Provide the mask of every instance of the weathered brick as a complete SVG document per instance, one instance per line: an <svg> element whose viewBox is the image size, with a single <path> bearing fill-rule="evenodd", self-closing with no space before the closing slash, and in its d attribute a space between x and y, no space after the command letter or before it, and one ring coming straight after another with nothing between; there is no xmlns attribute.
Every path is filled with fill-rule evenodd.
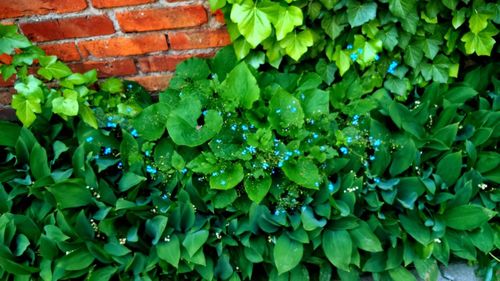
<svg viewBox="0 0 500 281"><path fill-rule="evenodd" d="M70 42L72 43L60 43L52 44L38 45L49 55L53 55L57 56L60 60L65 61L77 61L81 59L81 57L76 47L76 43Z"/></svg>
<svg viewBox="0 0 500 281"><path fill-rule="evenodd" d="M49 41L70 38L88 37L111 34L115 32L112 21L106 15L100 15L98 16L91 16L72 18L58 19L39 22L25 23L20 25L22 31L28 38L34 41Z"/></svg>
<svg viewBox="0 0 500 281"><path fill-rule="evenodd" d="M206 54L199 54L193 55L195 54L173 55L166 55L150 56L138 59L138 63L139 67L142 72L149 72L170 71L174 71L179 63L185 60L194 56L198 57L203 58L213 57L214 53L208 53Z"/></svg>
<svg viewBox="0 0 500 281"><path fill-rule="evenodd" d="M122 30L126 32L146 31L168 29L173 29L198 26L208 22L208 20L206 11L204 7L200 5L193 6L185 6L168 8L139 10L133 11L128 11L115 14Z"/></svg>
<svg viewBox="0 0 500 281"><path fill-rule="evenodd" d="M82 73L94 69L96 69L100 78L115 76L122 76L133 75L137 73L137 70L133 60L131 59L116 59L118 60L104 61L87 61L87 62L71 64L70 67L74 72L78 72Z"/></svg>
<svg viewBox="0 0 500 281"><path fill-rule="evenodd" d="M229 35L225 29L218 29L216 30L195 31L187 32L173 32L168 34L172 49L181 50L192 49L196 49L225 46L231 43Z"/></svg>
<svg viewBox="0 0 500 281"><path fill-rule="evenodd" d="M224 15L222 11L222 10L219 9L217 10L216 11L212 13L212 15L218 23L225 25L225 20Z"/></svg>
<svg viewBox="0 0 500 281"><path fill-rule="evenodd" d="M39 15L51 13L63 13L74 12L84 10L87 6L86 0L49 0L2 0L0 3L0 18L5 18L24 17L32 15Z"/></svg>
<svg viewBox="0 0 500 281"><path fill-rule="evenodd" d="M108 8L115 7L130 6L144 4L156 2L158 0L92 0L92 5L97 8Z"/></svg>
<svg viewBox="0 0 500 281"><path fill-rule="evenodd" d="M16 77L15 79L15 76L17 75L12 75L7 81L3 80L3 78L0 74L0 87L10 87L14 85Z"/></svg>
<svg viewBox="0 0 500 281"><path fill-rule="evenodd" d="M12 57L12 56L5 54L0 54L0 64L11 64L13 58Z"/></svg>
<svg viewBox="0 0 500 281"><path fill-rule="evenodd" d="M168 49L168 47L165 35L160 33L155 34L139 35L128 37L119 37L89 41L83 41L78 43L78 46L81 52L84 57L93 56L98 57L102 57L125 56L142 54L159 51L163 51Z"/></svg>
<svg viewBox="0 0 500 281"><path fill-rule="evenodd" d="M12 99L12 94L9 89L3 89L1 90L0 91L0 106L3 105L7 105L11 103Z"/></svg>
<svg viewBox="0 0 500 281"><path fill-rule="evenodd" d="M125 78L125 79L138 82L140 84L145 88L150 91L154 91L152 92L163 90L167 88L172 77L172 74L160 74L162 75L146 76L137 77Z"/></svg>

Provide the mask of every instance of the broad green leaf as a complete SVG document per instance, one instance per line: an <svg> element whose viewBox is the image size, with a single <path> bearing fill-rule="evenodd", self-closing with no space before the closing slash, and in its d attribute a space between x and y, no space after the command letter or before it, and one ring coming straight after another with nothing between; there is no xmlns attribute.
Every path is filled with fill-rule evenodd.
<svg viewBox="0 0 500 281"><path fill-rule="evenodd" d="M37 73L42 76L48 80L52 80L53 78L58 79L60 79L68 76L72 74L72 72L70 68L65 64L64 63L59 61L54 62L40 68Z"/></svg>
<svg viewBox="0 0 500 281"><path fill-rule="evenodd" d="M79 114L81 118L86 124L95 129L98 129L98 126L97 119L94 112L86 105L79 105Z"/></svg>
<svg viewBox="0 0 500 281"><path fill-rule="evenodd" d="M367 223L360 221L358 227L350 230L349 231L355 246L363 250L370 252L379 252L383 251L380 241L375 235Z"/></svg>
<svg viewBox="0 0 500 281"><path fill-rule="evenodd" d="M29 127L36 119L35 113L41 113L41 104L40 106L41 99L34 97L26 97L17 93L16 95L13 95L11 105L16 111L16 115L25 127Z"/></svg>
<svg viewBox="0 0 500 281"><path fill-rule="evenodd" d="M319 189L319 186L322 182L318 167L314 163L313 161L307 158L301 157L296 161L290 160L285 163L282 169L287 177L292 181L296 183L301 186L312 189Z"/></svg>
<svg viewBox="0 0 500 281"><path fill-rule="evenodd" d="M387 272L389 272L389 276L395 281L417 281L417 280L413 274L409 271L403 267L397 267L399 268L392 269Z"/></svg>
<svg viewBox="0 0 500 281"><path fill-rule="evenodd" d="M72 252L67 255L63 256L57 263L57 267L59 267L65 270L70 271L87 269L91 265L95 259L95 257L85 249L81 248Z"/></svg>
<svg viewBox="0 0 500 281"><path fill-rule="evenodd" d="M53 113L59 114L65 116L77 116L79 111L78 94L75 90L65 89L63 92L63 97L59 97L52 100Z"/></svg>
<svg viewBox="0 0 500 281"><path fill-rule="evenodd" d="M109 78L105 80L100 84L100 89L107 92L114 94L123 92L123 83L120 79L116 78Z"/></svg>
<svg viewBox="0 0 500 281"><path fill-rule="evenodd" d="M225 168L223 173L219 173L210 177L210 187L213 189L225 190L232 189L242 181L244 176L243 167L238 163Z"/></svg>
<svg viewBox="0 0 500 281"><path fill-rule="evenodd" d="M445 93L445 99L451 103L456 104L462 104L473 97L474 97L479 94L476 90L470 87L466 86L459 86L453 88L449 90Z"/></svg>
<svg viewBox="0 0 500 281"><path fill-rule="evenodd" d="M89 273L89 277L88 281L106 281L111 280L113 275L116 273L117 269L117 268L111 266L107 266L107 267L100 268L96 270Z"/></svg>
<svg viewBox="0 0 500 281"><path fill-rule="evenodd" d="M420 222L418 218L414 216L410 217L402 215L399 216L399 217L401 224L406 232L416 240L423 245L428 245L431 241L431 234L430 229L426 227Z"/></svg>
<svg viewBox="0 0 500 281"><path fill-rule="evenodd" d="M2 134L0 134L0 146L6 146L13 147L15 146L18 139L21 128L21 127L16 124L5 121L0 121L0 132L2 132Z"/></svg>
<svg viewBox="0 0 500 281"><path fill-rule="evenodd" d="M482 56L480 55L488 56L490 55L494 45L497 41L492 37L498 33L496 30L491 32L486 29L476 34L472 32L467 32L460 40L465 43L466 54L469 55L475 52L477 55Z"/></svg>
<svg viewBox="0 0 500 281"><path fill-rule="evenodd" d="M329 261L336 267L341 269L345 271L350 271L349 263L351 263L352 251L352 242L351 238L349 234L346 230L327 230L323 233L322 240L322 247L325 254Z"/></svg>
<svg viewBox="0 0 500 281"><path fill-rule="evenodd" d="M226 0L209 0L209 4L212 12L214 12L220 9L226 5Z"/></svg>
<svg viewBox="0 0 500 281"><path fill-rule="evenodd" d="M133 126L137 131L138 135L142 138L149 141L153 141L159 139L164 133L168 117L171 110L172 105L160 102L161 103L156 103L145 108L133 121Z"/></svg>
<svg viewBox="0 0 500 281"><path fill-rule="evenodd" d="M30 155L30 164L31 172L35 179L39 180L45 177L50 176L51 170L50 171L46 150L38 143L36 143L33 147L33 148Z"/></svg>
<svg viewBox="0 0 500 281"><path fill-rule="evenodd" d="M274 94L270 101L269 107L270 111L268 118L272 126L276 129L284 129L292 127L302 127L304 122L304 115L303 110L298 99L297 99L290 94L285 91L280 89L277 93Z"/></svg>
<svg viewBox="0 0 500 281"><path fill-rule="evenodd" d="M297 61L307 52L308 48L313 45L314 41L312 33L309 29L304 30L299 33L296 31L288 34L284 39L280 41L280 46L285 49L286 54L288 55L296 61Z"/></svg>
<svg viewBox="0 0 500 281"><path fill-rule="evenodd" d="M429 38L423 38L418 42L418 46L424 53L426 57L430 59L434 59L438 52L439 52L442 41L438 39L431 37Z"/></svg>
<svg viewBox="0 0 500 281"><path fill-rule="evenodd" d="M324 18L323 18L321 22L321 26L328 36L333 40L340 36L347 25L348 24L340 24L339 21L340 16L333 16L329 14L326 14Z"/></svg>
<svg viewBox="0 0 500 281"><path fill-rule="evenodd" d="M251 109L254 102L258 100L260 96L260 89L255 78L245 62L240 62L227 76L227 77L221 85L220 95L225 101L224 105L227 110L231 111L240 106L246 109Z"/></svg>
<svg viewBox="0 0 500 281"><path fill-rule="evenodd" d="M408 138L401 144L401 147L394 153L393 160L390 167L390 174L393 176L399 175L405 171L411 166L414 161L416 157L417 151L415 144L412 139Z"/></svg>
<svg viewBox="0 0 500 281"><path fill-rule="evenodd" d="M51 194L55 197L57 203L57 207L61 209L81 207L89 205L92 201L92 196L89 190L85 186L84 182L80 180L73 179L69 179L55 184L47 188Z"/></svg>
<svg viewBox="0 0 500 281"><path fill-rule="evenodd" d="M119 190L123 192L124 191L126 191L135 186L146 180L146 178L142 176L136 174L132 172L128 172L123 175L118 183Z"/></svg>
<svg viewBox="0 0 500 281"><path fill-rule="evenodd" d="M180 251L180 243L178 238L176 235L172 235L169 239L168 241L162 242L157 245L156 248L157 253L159 258L166 261L167 262L172 265L176 268L178 268L180 257L181 252Z"/></svg>
<svg viewBox="0 0 500 281"><path fill-rule="evenodd" d="M456 207L452 208L445 211L442 217L443 221L448 227L459 230L471 230L480 226L495 216L497 212L488 209L477 205L463 205Z"/></svg>
<svg viewBox="0 0 500 281"><path fill-rule="evenodd" d="M415 9L416 0L389 0L389 9L391 13L398 17L403 18L414 11Z"/></svg>
<svg viewBox="0 0 500 281"><path fill-rule="evenodd" d="M245 190L249 198L254 202L258 204L263 200L269 191L270 187L271 187L272 181L271 177L268 175L259 178L249 177L245 178L244 184Z"/></svg>
<svg viewBox="0 0 500 281"><path fill-rule="evenodd" d="M204 116L204 124L198 124L198 119L202 114L202 106L200 101L193 97L187 97L183 99L171 113L170 117L167 122L167 129L170 136L176 145L184 145L192 147L198 146L206 142L216 135L221 130L223 121L222 117L215 110L208 110Z"/></svg>
<svg viewBox="0 0 500 281"><path fill-rule="evenodd" d="M302 258L304 250L303 245L295 240L291 240L286 234L282 234L277 240L273 251L274 261L279 274L287 272L295 268L300 262Z"/></svg>
<svg viewBox="0 0 500 281"><path fill-rule="evenodd" d="M347 13L348 21L351 27L355 27L360 26L376 17L377 8L377 4L373 2L362 4L358 3L354 4L347 9Z"/></svg>
<svg viewBox="0 0 500 281"><path fill-rule="evenodd" d="M239 30L249 43L254 48L271 35L272 30L271 21L266 13L259 4L255 3L251 0L247 0L240 4L234 4L231 10L230 19L238 25ZM279 6L276 5L276 10L279 10Z"/></svg>
<svg viewBox="0 0 500 281"><path fill-rule="evenodd" d="M31 42L24 36L18 33L18 29L17 25L0 25L0 54L12 54L15 49L24 48L31 46Z"/></svg>
<svg viewBox="0 0 500 281"><path fill-rule="evenodd" d="M303 17L302 10L295 6L292 5L285 8L280 9L280 14L277 22L275 26L276 28L276 36L278 41L282 40L289 33L294 30L295 27L302 25L303 21Z"/></svg>
<svg viewBox="0 0 500 281"><path fill-rule="evenodd" d="M310 90L306 91L300 95L302 106L303 104L304 113L306 117L312 119L317 118L322 115L325 115L329 113L329 93L318 89L313 89L315 90Z"/></svg>
<svg viewBox="0 0 500 281"><path fill-rule="evenodd" d="M452 186L460 176L462 168L462 156L461 151L453 153L450 153L443 157L437 164L436 174L438 174L448 186Z"/></svg>
<svg viewBox="0 0 500 281"><path fill-rule="evenodd" d="M322 218L323 219L316 219L316 218L312 209L308 207L303 207L301 210L301 217L302 223L304 230L308 231L312 231L319 228L323 228L326 224L327 223L326 219Z"/></svg>
<svg viewBox="0 0 500 281"><path fill-rule="evenodd" d="M189 233L187 234L182 243L182 244L187 251L190 257L193 257L198 250L204 245L208 238L209 234L210 233L206 230L197 230L199 231Z"/></svg>
<svg viewBox="0 0 500 281"><path fill-rule="evenodd" d="M152 245L156 245L163 234L164 231L167 225L168 219L168 217L159 215L153 218L146 221L145 228L147 234L151 237L153 237L153 239L151 243Z"/></svg>
<svg viewBox="0 0 500 281"><path fill-rule="evenodd" d="M472 16L470 17L469 22L469 27L472 33L477 34L483 30L488 26L488 21L489 16L485 14L478 13L477 11L474 11Z"/></svg>

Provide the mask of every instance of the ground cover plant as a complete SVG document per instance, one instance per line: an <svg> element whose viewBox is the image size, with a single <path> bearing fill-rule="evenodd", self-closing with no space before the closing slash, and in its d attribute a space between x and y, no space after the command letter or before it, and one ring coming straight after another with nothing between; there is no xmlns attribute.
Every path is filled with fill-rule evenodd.
<svg viewBox="0 0 500 281"><path fill-rule="evenodd" d="M11 55L11 62L0 66L4 78L17 74L13 104L21 124L0 121L0 278L7 280L327 280L358 280L361 274L371 274L375 280L416 280L409 270L414 269L423 280L437 280L438 266L458 258L478 265L485 280L498 279L500 235L498 220L500 161L498 153L500 97L499 63L477 57L494 53L494 35L498 21L498 4L464 3L456 1L367 3L341 2L238 2L212 3L213 7L224 7L231 33L238 29L243 36L209 60L191 59L179 65L169 88L154 101L138 84L116 79L97 81L95 72L76 74L55 57L47 56L12 27L0 26L0 52ZM431 59L420 43L413 48L420 58L412 68L410 42L431 39L428 35L452 28L455 45L449 50L450 39L434 44ZM473 42L493 41L490 48L472 51L458 40L469 32L484 39ZM269 18L270 34L259 42L252 30L267 34L259 25L277 11L301 20L280 17L280 25ZM280 68L270 56L265 40L280 46ZM330 37L321 21L344 26L336 38ZM398 16L398 9L416 9L417 18ZM396 32L391 49L379 37ZM299 55L293 51L305 42L311 49ZM242 54L241 44L249 44L256 49ZM292 31L298 39L290 44ZM307 43L310 32L314 44ZM329 48L339 55L328 55Z"/></svg>

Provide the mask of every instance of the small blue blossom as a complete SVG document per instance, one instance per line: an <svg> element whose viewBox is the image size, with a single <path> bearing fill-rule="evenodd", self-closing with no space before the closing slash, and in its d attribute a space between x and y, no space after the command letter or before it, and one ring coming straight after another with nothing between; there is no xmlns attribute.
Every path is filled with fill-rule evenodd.
<svg viewBox="0 0 500 281"><path fill-rule="evenodd" d="M374 181L375 183L379 183L380 181L380 179L379 178L375 178Z"/></svg>
<svg viewBox="0 0 500 281"><path fill-rule="evenodd" d="M215 142L219 144L223 142L222 141L221 139L216 139Z"/></svg>
<svg viewBox="0 0 500 281"><path fill-rule="evenodd" d="M113 119L113 117L112 116L108 116L107 120L110 121L114 120Z"/></svg>
<svg viewBox="0 0 500 281"><path fill-rule="evenodd" d="M228 183L224 180L222 180L221 183L221 185L225 185Z"/></svg>
<svg viewBox="0 0 500 281"><path fill-rule="evenodd" d="M280 169L283 165L283 161L279 161L278 163L278 167L280 167Z"/></svg>
<svg viewBox="0 0 500 281"><path fill-rule="evenodd" d="M231 129L232 131L236 131L237 127L236 123L235 125L234 123L232 126L231 124Z"/></svg>
<svg viewBox="0 0 500 281"><path fill-rule="evenodd" d="M275 150L274 153L275 156L279 155L281 153L277 150Z"/></svg>
<svg viewBox="0 0 500 281"><path fill-rule="evenodd" d="M269 168L269 164L267 162L263 162L262 164L262 168L265 170Z"/></svg>
<svg viewBox="0 0 500 281"><path fill-rule="evenodd" d="M311 119L310 121L309 119L309 124L314 125L315 121Z"/></svg>
<svg viewBox="0 0 500 281"><path fill-rule="evenodd" d="M127 106L127 110L126 108L127 113L131 113L132 112L132 108L128 107Z"/></svg>
<svg viewBox="0 0 500 281"><path fill-rule="evenodd" d="M347 139L347 143L352 143L352 137L348 137Z"/></svg>
<svg viewBox="0 0 500 281"><path fill-rule="evenodd" d="M103 155L108 155L112 153L112 149L108 147L106 148L105 148L103 153L105 154Z"/></svg>
<svg viewBox="0 0 500 281"><path fill-rule="evenodd" d="M119 169L123 168L123 163L122 162L118 162L117 166Z"/></svg>
<svg viewBox="0 0 500 281"><path fill-rule="evenodd" d="M305 97L304 93L301 93L300 98L303 100L305 100Z"/></svg>
<svg viewBox="0 0 500 281"><path fill-rule="evenodd" d="M186 167L185 169L184 167L181 171L182 174L185 174L187 171Z"/></svg>
<svg viewBox="0 0 500 281"><path fill-rule="evenodd" d="M244 155L248 154L247 153L246 149L245 151L244 149L241 154Z"/></svg>
<svg viewBox="0 0 500 281"><path fill-rule="evenodd" d="M313 133L312 136L315 140L316 139L320 136L316 133Z"/></svg>
<svg viewBox="0 0 500 281"><path fill-rule="evenodd" d="M341 147L340 149L341 153L345 155L348 154L348 149L345 147Z"/></svg>
<svg viewBox="0 0 500 281"><path fill-rule="evenodd" d="M295 148L294 152L296 155L300 155L301 154L300 150L296 149Z"/></svg>
<svg viewBox="0 0 500 281"><path fill-rule="evenodd" d="M334 190L334 184L330 182L328 185L328 190L331 192L335 191Z"/></svg>
<svg viewBox="0 0 500 281"><path fill-rule="evenodd" d="M374 155L372 155L369 157L369 161L370 160L372 161L376 159Z"/></svg>
<svg viewBox="0 0 500 281"><path fill-rule="evenodd" d="M248 130L248 126L246 125L241 125L241 127L243 131L247 131Z"/></svg>
<svg viewBox="0 0 500 281"><path fill-rule="evenodd" d="M137 131L138 130L134 129L131 131L131 135L134 137L138 137L139 136Z"/></svg>
<svg viewBox="0 0 500 281"><path fill-rule="evenodd" d="M205 110L202 112L203 116L206 116L208 112L209 111Z"/></svg>
<svg viewBox="0 0 500 281"><path fill-rule="evenodd" d="M105 125L109 128L116 128L117 126L118 125L112 122L107 122L107 125Z"/></svg>
<svg viewBox="0 0 500 281"><path fill-rule="evenodd" d="M278 109L274 112L279 113L281 112L281 109Z"/></svg>
<svg viewBox="0 0 500 281"><path fill-rule="evenodd" d="M164 200L167 200L168 199L168 195L167 194L163 194L161 198Z"/></svg>
<svg viewBox="0 0 500 281"><path fill-rule="evenodd" d="M276 209L274 213L275 216L279 216L281 212L280 211L279 209Z"/></svg>
<svg viewBox="0 0 500 281"><path fill-rule="evenodd" d="M357 51L360 55L361 54L363 53L363 49L362 48L358 48Z"/></svg>
<svg viewBox="0 0 500 281"><path fill-rule="evenodd" d="M146 170L147 172L151 174L155 174L157 173L157 169L156 169L149 165L147 165Z"/></svg>
<svg viewBox="0 0 500 281"><path fill-rule="evenodd" d="M247 140L247 138L246 134L242 134L242 136L243 140Z"/></svg>
<svg viewBox="0 0 500 281"><path fill-rule="evenodd" d="M218 174L218 172L214 172L213 171L212 176L217 176Z"/></svg>
<svg viewBox="0 0 500 281"><path fill-rule="evenodd" d="M324 152L325 150L326 152L326 147L325 146L321 146L320 149L320 151Z"/></svg>
<svg viewBox="0 0 500 281"><path fill-rule="evenodd" d="M285 154L288 156L293 156L293 152L289 151L288 150Z"/></svg>
<svg viewBox="0 0 500 281"><path fill-rule="evenodd" d="M132 89L133 87L133 85L132 84L128 84L127 87L128 89Z"/></svg>
<svg viewBox="0 0 500 281"><path fill-rule="evenodd" d="M357 126L359 124L358 120L353 120L352 123L352 125Z"/></svg>
<svg viewBox="0 0 500 281"><path fill-rule="evenodd" d="M289 156L287 155L286 155L283 160L286 161L290 160L289 159Z"/></svg>
<svg viewBox="0 0 500 281"><path fill-rule="evenodd" d="M255 154L256 152L256 148L252 146L249 146L245 149L252 154Z"/></svg>
<svg viewBox="0 0 500 281"><path fill-rule="evenodd" d="M352 44L348 44L346 48L349 50L353 48L353 45Z"/></svg>
<svg viewBox="0 0 500 281"><path fill-rule="evenodd" d="M314 183L315 187L319 187L320 183L318 182L316 182Z"/></svg>
<svg viewBox="0 0 500 281"><path fill-rule="evenodd" d="M95 139L91 136L86 138L86 142L90 143L91 142Z"/></svg>
<svg viewBox="0 0 500 281"><path fill-rule="evenodd" d="M358 116L357 114L353 116L353 120L358 120L359 118L359 114Z"/></svg>
<svg viewBox="0 0 500 281"><path fill-rule="evenodd" d="M150 155L150 151L148 150L149 151L145 151L145 156L149 157Z"/></svg>
<svg viewBox="0 0 500 281"><path fill-rule="evenodd" d="M301 209L302 212L306 211L306 206L302 206Z"/></svg>
<svg viewBox="0 0 500 281"><path fill-rule="evenodd" d="M220 174L224 174L225 170L223 169L222 168L219 172Z"/></svg>
<svg viewBox="0 0 500 281"><path fill-rule="evenodd" d="M374 57L375 61L379 61L380 59L380 57L377 53Z"/></svg>
<svg viewBox="0 0 500 281"><path fill-rule="evenodd" d="M373 144L373 146L377 147L381 145L381 140L380 139L376 139Z"/></svg>
<svg viewBox="0 0 500 281"><path fill-rule="evenodd" d="M398 66L398 62L394 61L392 61L388 68L387 73L394 74L395 72L396 67Z"/></svg>
<svg viewBox="0 0 500 281"><path fill-rule="evenodd" d="M358 54L354 53L353 52L350 56L351 60L356 61L358 57Z"/></svg>
<svg viewBox="0 0 500 281"><path fill-rule="evenodd" d="M297 112L297 108L296 107L292 107L290 111L293 113Z"/></svg>

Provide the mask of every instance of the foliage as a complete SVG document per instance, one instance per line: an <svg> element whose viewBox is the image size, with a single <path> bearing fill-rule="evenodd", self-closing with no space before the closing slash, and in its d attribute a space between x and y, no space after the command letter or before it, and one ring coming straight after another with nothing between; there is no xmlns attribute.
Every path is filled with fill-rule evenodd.
<svg viewBox="0 0 500 281"><path fill-rule="evenodd" d="M414 267L421 279L436 280L439 266L457 258L481 265L486 280L494 280L499 264L490 257L499 255L500 235L498 216L500 171L498 151L500 95L499 64L493 63L467 68L455 83L432 82L424 88L414 87L410 93L403 69L393 62L388 67L394 77L382 77L374 72L342 71L342 80L335 81L336 64L323 59L285 70L258 71L259 58L239 60L232 48L224 48L211 60L191 59L179 65L168 89L159 94L159 102L152 103L138 85L111 78L95 87L95 82L75 82L54 69L65 68L55 58L47 57L12 29L2 29L14 59L12 65L0 65L1 73L17 73L16 88L20 106L15 107L25 126L0 121L0 279L36 280L175 280L184 278L210 280L358 280L361 274L372 274L375 280L415 280L407 268ZM254 14L259 20L246 17L243 24L254 43L268 30L267 26L254 35L255 23L265 22L269 8L264 1L253 8L242 2L237 15ZM292 7L278 28L270 19L270 29L285 39L299 12ZM350 8L348 23L363 25L364 17L373 18L370 3ZM26 53L40 62L39 75L27 75L31 61L17 62ZM79 112L82 106L88 107L95 123ZM26 108L36 108L39 114L26 119ZM300 40L308 46L306 28Z"/></svg>

